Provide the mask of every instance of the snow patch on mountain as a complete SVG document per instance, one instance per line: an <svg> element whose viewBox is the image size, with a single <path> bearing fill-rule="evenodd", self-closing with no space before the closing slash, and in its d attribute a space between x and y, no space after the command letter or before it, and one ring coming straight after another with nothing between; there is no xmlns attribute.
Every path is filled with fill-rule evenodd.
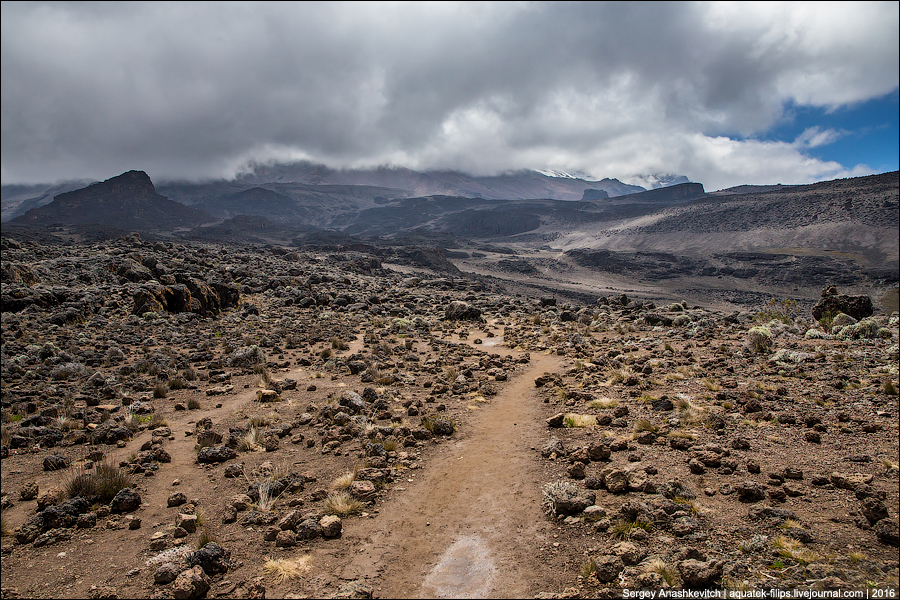
<svg viewBox="0 0 900 600"><path fill-rule="evenodd" d="M622 178L623 182L643 187L649 190L691 182L685 175L663 174L651 174L649 175L636 175Z"/></svg>
<svg viewBox="0 0 900 600"><path fill-rule="evenodd" d="M598 181L600 180L589 174L577 171L570 172L552 169L531 169L534 171L548 177L575 179L580 179L586 181Z"/></svg>

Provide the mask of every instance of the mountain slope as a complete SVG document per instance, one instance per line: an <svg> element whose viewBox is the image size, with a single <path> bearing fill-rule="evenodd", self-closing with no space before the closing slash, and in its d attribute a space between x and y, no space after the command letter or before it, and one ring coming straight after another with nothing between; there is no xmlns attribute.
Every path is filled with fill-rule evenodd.
<svg viewBox="0 0 900 600"><path fill-rule="evenodd" d="M864 253L874 260L896 261L898 256L898 192L900 188L900 174L896 172L803 185L774 187L763 191L711 195L688 203L663 208L608 223L601 230L584 227L569 231L553 244L561 248L601 248L625 250L654 250L699 256L722 251L753 251L780 248L809 249Z"/></svg>
<svg viewBox="0 0 900 600"><path fill-rule="evenodd" d="M85 187L94 182L90 180L79 180L77 181L68 181L56 184L20 185L3 185L0 189L0 212L0 220L4 222L23 214L32 208L36 208L50 203L56 195Z"/></svg>
<svg viewBox="0 0 900 600"><path fill-rule="evenodd" d="M111 179L80 189L58 195L47 205L30 210L8 222L14 225L71 225L94 224L134 231L174 230L178 228L194 226L212 220L211 216L204 211L182 205L158 194L147 174L142 171L129 171Z"/></svg>

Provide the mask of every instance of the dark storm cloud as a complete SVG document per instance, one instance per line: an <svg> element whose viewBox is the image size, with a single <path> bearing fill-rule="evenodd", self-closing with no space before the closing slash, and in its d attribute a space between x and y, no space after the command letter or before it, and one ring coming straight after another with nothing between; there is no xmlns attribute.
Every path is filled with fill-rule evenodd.
<svg viewBox="0 0 900 600"><path fill-rule="evenodd" d="M780 180L843 172L841 165L811 161L801 153L804 144L737 141L773 126L787 100L818 106L840 106L882 95L898 87L897 3L836 5L629 3L222 3L4 3L2 9L2 175L4 183L90 176L103 179L130 168L146 169L155 179L229 176L249 160L307 158L335 165L400 164L414 168L456 168L480 172L526 167L578 168L605 177L664 171L684 173L696 180L714 182L744 173Z"/></svg>

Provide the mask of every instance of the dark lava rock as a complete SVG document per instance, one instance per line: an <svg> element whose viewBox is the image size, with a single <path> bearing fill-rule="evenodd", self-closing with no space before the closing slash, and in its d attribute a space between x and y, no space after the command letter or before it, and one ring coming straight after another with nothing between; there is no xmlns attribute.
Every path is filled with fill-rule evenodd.
<svg viewBox="0 0 900 600"><path fill-rule="evenodd" d="M678 498L691 500L696 499L696 494L682 482L676 479L674 479L667 482L660 488L659 492L662 496L671 500L672 499Z"/></svg>
<svg viewBox="0 0 900 600"><path fill-rule="evenodd" d="M131 435L131 431L112 420L108 420L103 423L94 430L91 435L91 444L114 444L119 441L128 439Z"/></svg>
<svg viewBox="0 0 900 600"><path fill-rule="evenodd" d="M130 512L138 509L141 504L141 497L133 488L124 488L118 492L110 503L109 507L111 512L118 513Z"/></svg>
<svg viewBox="0 0 900 600"><path fill-rule="evenodd" d="M891 517L887 518L883 518L874 525L873 530L880 541L885 544L896 546L900 543L900 524L897 517Z"/></svg>
<svg viewBox="0 0 900 600"><path fill-rule="evenodd" d="M271 525L278 521L278 516L272 513L267 513L256 511L248 511L241 521L241 525Z"/></svg>
<svg viewBox="0 0 900 600"><path fill-rule="evenodd" d="M797 516L793 511L785 509L777 509L770 507L753 507L749 509L748 518L752 521L758 521L764 519L777 526L787 520L797 520Z"/></svg>
<svg viewBox="0 0 900 600"><path fill-rule="evenodd" d="M694 589L708 587L721 577L723 570L723 563L720 561L707 561L703 562L693 559L690 559L679 562L677 566L686 587Z"/></svg>
<svg viewBox="0 0 900 600"><path fill-rule="evenodd" d="M861 511L871 524L873 524L888 517L889 515L888 511L883 501L875 497L866 497L861 502Z"/></svg>
<svg viewBox="0 0 900 600"><path fill-rule="evenodd" d="M448 320L479 320L481 317L481 311L465 302L461 301L452 301L445 311L445 318Z"/></svg>
<svg viewBox="0 0 900 600"><path fill-rule="evenodd" d="M198 454L196 461L200 463L220 463L237 457L237 452L227 446L222 445L220 446L213 446L202 448Z"/></svg>
<svg viewBox="0 0 900 600"><path fill-rule="evenodd" d="M311 540L323 536L323 529L317 521L313 519L306 519L296 526L297 540Z"/></svg>
<svg viewBox="0 0 900 600"><path fill-rule="evenodd" d="M615 555L604 555L595 559L596 575L599 581L606 583L615 580L618 576L625 568L624 563L620 557Z"/></svg>
<svg viewBox="0 0 900 600"><path fill-rule="evenodd" d="M851 296L837 293L835 286L829 286L822 292L822 296L817 304L813 306L811 310L813 318L817 320L827 316L833 317L842 312L858 320L871 316L874 312L872 302L869 296L864 295L858 296Z"/></svg>
<svg viewBox="0 0 900 600"><path fill-rule="evenodd" d="M238 478L243 476L243 464L234 464L226 467L223 476L226 478Z"/></svg>
<svg viewBox="0 0 900 600"><path fill-rule="evenodd" d="M89 511L91 504L88 499L81 497L77 497L61 503L57 505L48 507L35 515L29 521L29 523L38 527L40 531L45 531L51 529L65 527L70 527L76 524L78 517Z"/></svg>
<svg viewBox="0 0 900 600"><path fill-rule="evenodd" d="M654 410L659 411L670 411L674 409L674 406L672 402L666 398L660 398L652 401L651 405Z"/></svg>
<svg viewBox="0 0 900 600"><path fill-rule="evenodd" d="M751 481L746 481L734 487L740 501L749 503L761 501L766 498L766 490L762 485Z"/></svg>
<svg viewBox="0 0 900 600"><path fill-rule="evenodd" d="M214 542L209 542L200 549L187 556L186 561L189 566L200 566L207 575L213 575L226 572L231 566L230 559L230 552L226 550L218 544Z"/></svg>
<svg viewBox="0 0 900 600"><path fill-rule="evenodd" d="M46 457L43 461L43 471L54 471L64 469L69 466L69 461L65 457L53 454Z"/></svg>

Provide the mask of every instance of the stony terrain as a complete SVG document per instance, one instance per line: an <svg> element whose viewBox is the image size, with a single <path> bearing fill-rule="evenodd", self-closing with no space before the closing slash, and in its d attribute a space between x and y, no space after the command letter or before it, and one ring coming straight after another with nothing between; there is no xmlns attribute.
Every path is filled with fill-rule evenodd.
<svg viewBox="0 0 900 600"><path fill-rule="evenodd" d="M333 250L142 238L134 234L106 241L13 239L4 227L2 242L2 596L12 597L619 597L626 590L693 589L898 590L898 316L832 294L818 322L806 307L778 298L756 310L720 312L686 303L608 293L576 303L572 296L506 291L496 279L463 274L432 250L358 248Z"/></svg>

